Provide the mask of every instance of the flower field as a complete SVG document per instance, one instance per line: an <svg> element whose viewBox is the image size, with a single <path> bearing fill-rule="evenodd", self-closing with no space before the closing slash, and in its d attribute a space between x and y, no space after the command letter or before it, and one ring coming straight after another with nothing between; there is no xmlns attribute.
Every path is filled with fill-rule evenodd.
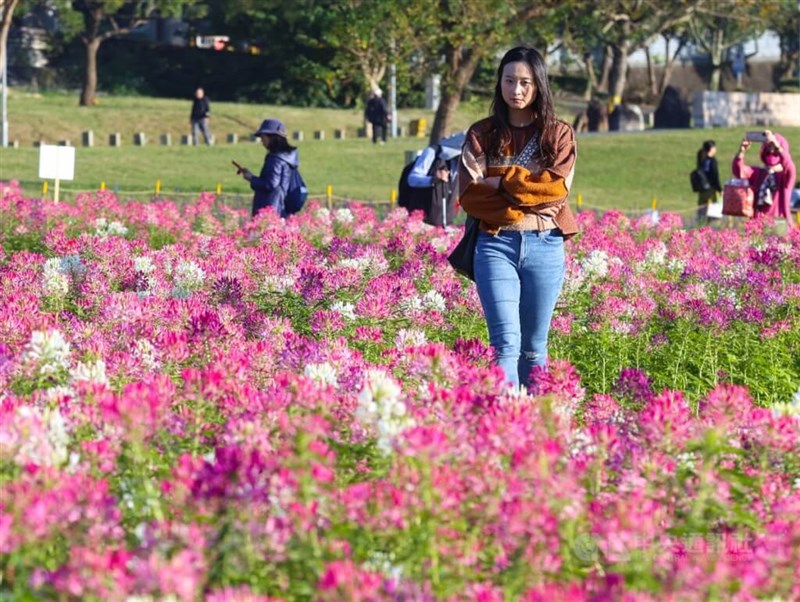
<svg viewBox="0 0 800 602"><path fill-rule="evenodd" d="M535 394L507 392L492 361L475 286L454 274L445 258L461 233L432 228L398 210L379 220L371 208L357 205L331 211L313 204L284 224L268 213L253 221L205 194L189 205L124 203L105 191L60 204L25 198L12 182L0 198L0 600L259 601L586 601L799 600L800 583L800 232L777 238L765 222L750 222L745 230L685 230L677 216L664 215L657 225L616 214L581 214L582 233L568 244L567 279L551 332L551 361Z"/></svg>

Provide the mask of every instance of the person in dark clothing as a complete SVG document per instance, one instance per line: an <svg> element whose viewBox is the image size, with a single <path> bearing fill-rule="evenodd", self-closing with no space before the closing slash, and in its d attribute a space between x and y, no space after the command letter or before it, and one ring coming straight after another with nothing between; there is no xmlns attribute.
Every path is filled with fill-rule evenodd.
<svg viewBox="0 0 800 602"><path fill-rule="evenodd" d="M249 182L251 188L254 192L252 211L253 218L261 209L270 208L280 216L285 218L287 214L285 204L285 200L290 183L292 169L299 168L299 159L297 149L288 143L286 126L278 119L265 119L254 135L260 138L262 144L268 151L259 176L255 176L248 168L240 168L239 172L245 180Z"/></svg>
<svg viewBox="0 0 800 602"><path fill-rule="evenodd" d="M718 194L721 194L722 188L719 177L717 158L715 156L718 148L713 140L705 140L697 153L697 169L702 171L705 176L708 187L704 190L698 192L697 222L702 224L703 220L708 221L707 212L708 204L714 202Z"/></svg>
<svg viewBox="0 0 800 602"><path fill-rule="evenodd" d="M190 115L190 119L192 134L192 141L195 146L198 144L198 131L202 132L206 144L211 146L211 137L208 125L210 117L210 104L202 88L198 88L195 92Z"/></svg>
<svg viewBox="0 0 800 602"><path fill-rule="evenodd" d="M380 135L381 143L386 143L388 121L391 120L386 103L382 96L382 90L376 89L368 101L365 110L365 117L372 125L372 137L373 143L377 143Z"/></svg>

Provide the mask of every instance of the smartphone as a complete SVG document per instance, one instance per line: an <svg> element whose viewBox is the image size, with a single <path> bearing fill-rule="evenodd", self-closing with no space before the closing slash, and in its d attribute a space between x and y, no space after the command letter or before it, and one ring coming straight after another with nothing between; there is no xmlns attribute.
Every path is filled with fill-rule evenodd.
<svg viewBox="0 0 800 602"><path fill-rule="evenodd" d="M237 175L243 173L244 169L243 167L234 160L231 160L232 164L237 168Z"/></svg>
<svg viewBox="0 0 800 602"><path fill-rule="evenodd" d="M762 131L747 131L745 137L746 140L752 142L760 142L762 143L766 141L766 134Z"/></svg>

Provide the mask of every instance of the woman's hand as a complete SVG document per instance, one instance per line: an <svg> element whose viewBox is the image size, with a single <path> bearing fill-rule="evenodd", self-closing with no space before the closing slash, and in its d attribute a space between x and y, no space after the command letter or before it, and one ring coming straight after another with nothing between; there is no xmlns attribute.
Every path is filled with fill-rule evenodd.
<svg viewBox="0 0 800 602"><path fill-rule="evenodd" d="M252 171L251 173L250 170L246 168L244 168L241 173L243 178L247 181L250 182L253 177Z"/></svg>
<svg viewBox="0 0 800 602"><path fill-rule="evenodd" d="M738 154L744 155L744 154L750 146L751 142L745 139L741 140L739 149Z"/></svg>
<svg viewBox="0 0 800 602"><path fill-rule="evenodd" d="M778 173L783 171L784 169L782 164L777 164L769 167L768 170L771 173Z"/></svg>
<svg viewBox="0 0 800 602"><path fill-rule="evenodd" d="M540 209L535 211L536 214L542 217L549 218L554 218L559 212L561 208L561 204L557 206L552 206Z"/></svg>

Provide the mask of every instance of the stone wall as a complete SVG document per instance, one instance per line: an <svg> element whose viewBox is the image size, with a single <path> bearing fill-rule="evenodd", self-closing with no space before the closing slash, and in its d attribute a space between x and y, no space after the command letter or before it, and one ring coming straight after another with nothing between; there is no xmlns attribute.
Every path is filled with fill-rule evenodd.
<svg viewBox="0 0 800 602"><path fill-rule="evenodd" d="M695 92L692 97L692 118L694 127L773 126L800 126L800 94L790 94L747 92L706 92Z"/></svg>

